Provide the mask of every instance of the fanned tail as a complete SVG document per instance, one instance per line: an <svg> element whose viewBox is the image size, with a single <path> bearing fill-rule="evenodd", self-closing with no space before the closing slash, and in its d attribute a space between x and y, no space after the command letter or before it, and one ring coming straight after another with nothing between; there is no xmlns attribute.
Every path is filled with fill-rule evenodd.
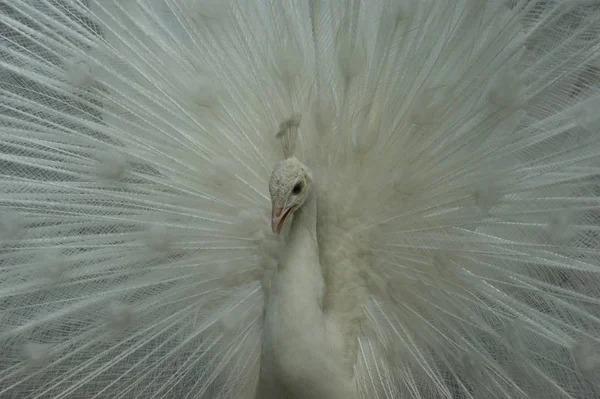
<svg viewBox="0 0 600 399"><path fill-rule="evenodd" d="M292 121L298 139L283 141L284 152L296 153L313 171L319 195L319 239L327 286L325 309L362 397L577 398L598 396L600 332L598 230L600 151L599 120L600 9L584 2L506 1L451 0L351 1L20 0L0 4L0 397L39 398L253 398L259 367L264 295L279 254L279 242L270 232L267 182L273 165L285 155L275 134Z"/></svg>

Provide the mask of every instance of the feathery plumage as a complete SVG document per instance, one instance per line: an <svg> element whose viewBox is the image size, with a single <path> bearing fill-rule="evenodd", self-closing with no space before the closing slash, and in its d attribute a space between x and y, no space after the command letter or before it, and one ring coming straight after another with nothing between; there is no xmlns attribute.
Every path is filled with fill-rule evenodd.
<svg viewBox="0 0 600 399"><path fill-rule="evenodd" d="M311 169L318 198L316 232L324 285L322 309L333 349L344 355L344 366L360 398L511 398L577 399L600 397L600 217L600 6L596 1L482 0L0 0L0 398L254 398L261 367L261 350L269 336L262 333L266 300L287 245L271 232L271 201L267 185L274 165L283 158L280 133L293 126L298 140L284 141L285 153L294 153Z"/></svg>

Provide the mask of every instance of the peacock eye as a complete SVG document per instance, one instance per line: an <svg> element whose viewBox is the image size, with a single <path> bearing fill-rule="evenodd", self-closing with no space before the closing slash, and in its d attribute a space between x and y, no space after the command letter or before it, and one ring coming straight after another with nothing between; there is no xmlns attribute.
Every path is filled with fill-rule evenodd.
<svg viewBox="0 0 600 399"><path fill-rule="evenodd" d="M302 191L303 186L302 182L299 182L295 184L292 190L292 194L297 195Z"/></svg>

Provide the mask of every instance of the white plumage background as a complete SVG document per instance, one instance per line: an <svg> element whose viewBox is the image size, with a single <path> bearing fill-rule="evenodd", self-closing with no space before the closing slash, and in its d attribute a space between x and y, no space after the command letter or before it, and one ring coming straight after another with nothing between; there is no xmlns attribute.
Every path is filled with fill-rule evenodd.
<svg viewBox="0 0 600 399"><path fill-rule="evenodd" d="M360 398L600 398L600 37L600 6L593 1L361 0L0 0L0 398L253 398L260 369L264 303L286 237L272 234L268 183L274 163L284 158L277 132L291 120L299 122L296 155L313 170L319 210L318 230L325 284L324 310L351 325L345 342L353 356L349 367Z"/></svg>

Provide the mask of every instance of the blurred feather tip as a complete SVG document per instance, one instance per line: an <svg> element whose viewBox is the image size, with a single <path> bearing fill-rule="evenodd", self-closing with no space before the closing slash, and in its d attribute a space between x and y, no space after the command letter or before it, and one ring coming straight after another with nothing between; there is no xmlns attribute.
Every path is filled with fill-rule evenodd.
<svg viewBox="0 0 600 399"><path fill-rule="evenodd" d="M97 172L100 177L109 180L117 181L122 180L126 173L129 167L129 165L127 161L124 157L114 153L107 152L98 156L98 161Z"/></svg>
<svg viewBox="0 0 600 399"><path fill-rule="evenodd" d="M147 230L145 239L147 246L151 249L157 252L166 252L170 249L175 238L173 232L166 226L162 224L156 224L151 225Z"/></svg>
<svg viewBox="0 0 600 399"><path fill-rule="evenodd" d="M67 81L73 86L80 88L84 88L93 84L94 79L93 71L90 62L83 57L76 56L74 57L67 58L65 65L66 75Z"/></svg>
<svg viewBox="0 0 600 399"><path fill-rule="evenodd" d="M135 313L132 308L122 303L117 302L113 302L110 306L109 326L113 330L117 331L121 331L126 329L134 323L135 317Z"/></svg>
<svg viewBox="0 0 600 399"><path fill-rule="evenodd" d="M31 342L24 345L24 354L27 361L30 366L40 366L48 362L50 358L50 353L51 347L49 344L35 343Z"/></svg>
<svg viewBox="0 0 600 399"><path fill-rule="evenodd" d="M23 217L20 213L10 210L2 210L0 213L0 237L6 240L13 240L18 239L21 235L25 226L25 221Z"/></svg>

